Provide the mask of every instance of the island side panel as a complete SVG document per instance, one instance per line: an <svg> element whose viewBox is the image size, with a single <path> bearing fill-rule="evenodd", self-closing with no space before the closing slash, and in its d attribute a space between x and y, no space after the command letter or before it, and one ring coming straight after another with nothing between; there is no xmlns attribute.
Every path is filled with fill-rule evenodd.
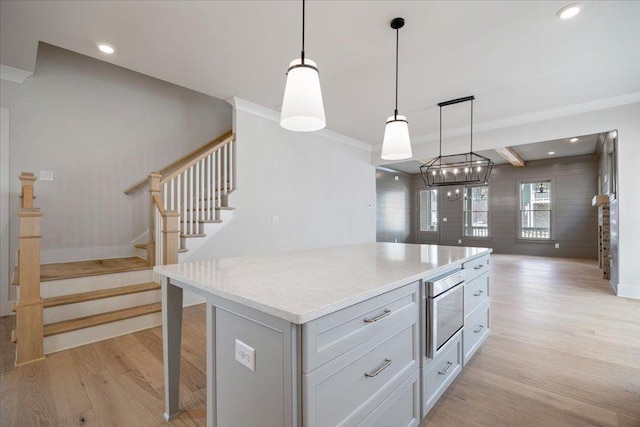
<svg viewBox="0 0 640 427"><path fill-rule="evenodd" d="M210 421L209 426L278 427L301 427L300 326L221 298L211 297L213 307L211 313L215 327L215 342L212 349L215 353L215 387L218 391L215 395L215 420ZM255 372L236 360L236 339L255 350Z"/></svg>

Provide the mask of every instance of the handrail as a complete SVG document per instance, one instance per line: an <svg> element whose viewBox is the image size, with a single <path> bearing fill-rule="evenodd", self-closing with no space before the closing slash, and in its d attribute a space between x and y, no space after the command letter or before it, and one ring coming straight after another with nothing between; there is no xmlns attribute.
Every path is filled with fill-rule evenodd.
<svg viewBox="0 0 640 427"><path fill-rule="evenodd" d="M153 194L153 200L160 213L162 217L166 217L167 213L162 201L161 197L157 194Z"/></svg>
<svg viewBox="0 0 640 427"><path fill-rule="evenodd" d="M206 151L208 152L211 147L215 146L221 142L227 140L231 136L233 136L232 131L228 131L222 135L176 161L167 166L159 171L158 172L159 174L164 175L169 173L173 170L180 167L185 162L187 162L196 157L200 158L202 153ZM148 178L145 178L123 192L127 195L131 195L148 184Z"/></svg>
<svg viewBox="0 0 640 427"><path fill-rule="evenodd" d="M166 175L163 174L163 176L160 181L160 185L164 184L173 178L177 176L209 155L224 146L234 141L236 136L232 134L231 135L214 145L209 148L205 151L201 152L197 157L193 157L192 159L182 165L182 166Z"/></svg>

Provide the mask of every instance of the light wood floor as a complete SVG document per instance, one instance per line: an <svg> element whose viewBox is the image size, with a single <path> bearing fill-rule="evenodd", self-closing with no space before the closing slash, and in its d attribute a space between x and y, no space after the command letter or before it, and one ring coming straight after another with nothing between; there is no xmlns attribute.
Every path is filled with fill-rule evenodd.
<svg viewBox="0 0 640 427"><path fill-rule="evenodd" d="M640 301L615 297L591 261L497 255L492 258L492 335L420 426L640 426ZM156 328L50 355L45 361L17 369L13 367L14 346L9 341L14 319L4 317L0 322L0 426L80 425L127 426L154 426L163 424L163 383L161 329ZM182 359L181 405L186 410L171 426L205 426L205 389L204 306L197 306L185 310Z"/></svg>

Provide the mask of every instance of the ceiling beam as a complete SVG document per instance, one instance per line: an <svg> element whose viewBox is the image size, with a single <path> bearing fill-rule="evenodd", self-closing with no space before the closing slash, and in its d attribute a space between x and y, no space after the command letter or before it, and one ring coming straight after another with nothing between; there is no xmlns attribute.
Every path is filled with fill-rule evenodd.
<svg viewBox="0 0 640 427"><path fill-rule="evenodd" d="M501 147L494 150L502 157L515 167L525 167L525 162L520 155L516 152L514 148L510 147Z"/></svg>

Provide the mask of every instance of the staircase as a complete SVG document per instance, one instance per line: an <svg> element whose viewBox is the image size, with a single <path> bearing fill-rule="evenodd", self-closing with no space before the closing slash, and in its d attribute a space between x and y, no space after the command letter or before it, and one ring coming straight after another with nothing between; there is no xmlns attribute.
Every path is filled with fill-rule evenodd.
<svg viewBox="0 0 640 427"><path fill-rule="evenodd" d="M136 255L113 259L82 261L39 265L41 209L33 208L35 174L23 173L20 177L22 184L18 263L12 284L18 287L18 300L14 307L17 317L13 340L16 344L16 366L42 359L45 354L160 325L161 321L161 298L159 281L153 272L153 266L184 262L206 241L234 219L234 209L228 205L229 197L236 189L235 174L235 136L230 131L188 155L126 190L128 196L145 187L149 187L151 208L146 243L133 243L132 252Z"/></svg>

